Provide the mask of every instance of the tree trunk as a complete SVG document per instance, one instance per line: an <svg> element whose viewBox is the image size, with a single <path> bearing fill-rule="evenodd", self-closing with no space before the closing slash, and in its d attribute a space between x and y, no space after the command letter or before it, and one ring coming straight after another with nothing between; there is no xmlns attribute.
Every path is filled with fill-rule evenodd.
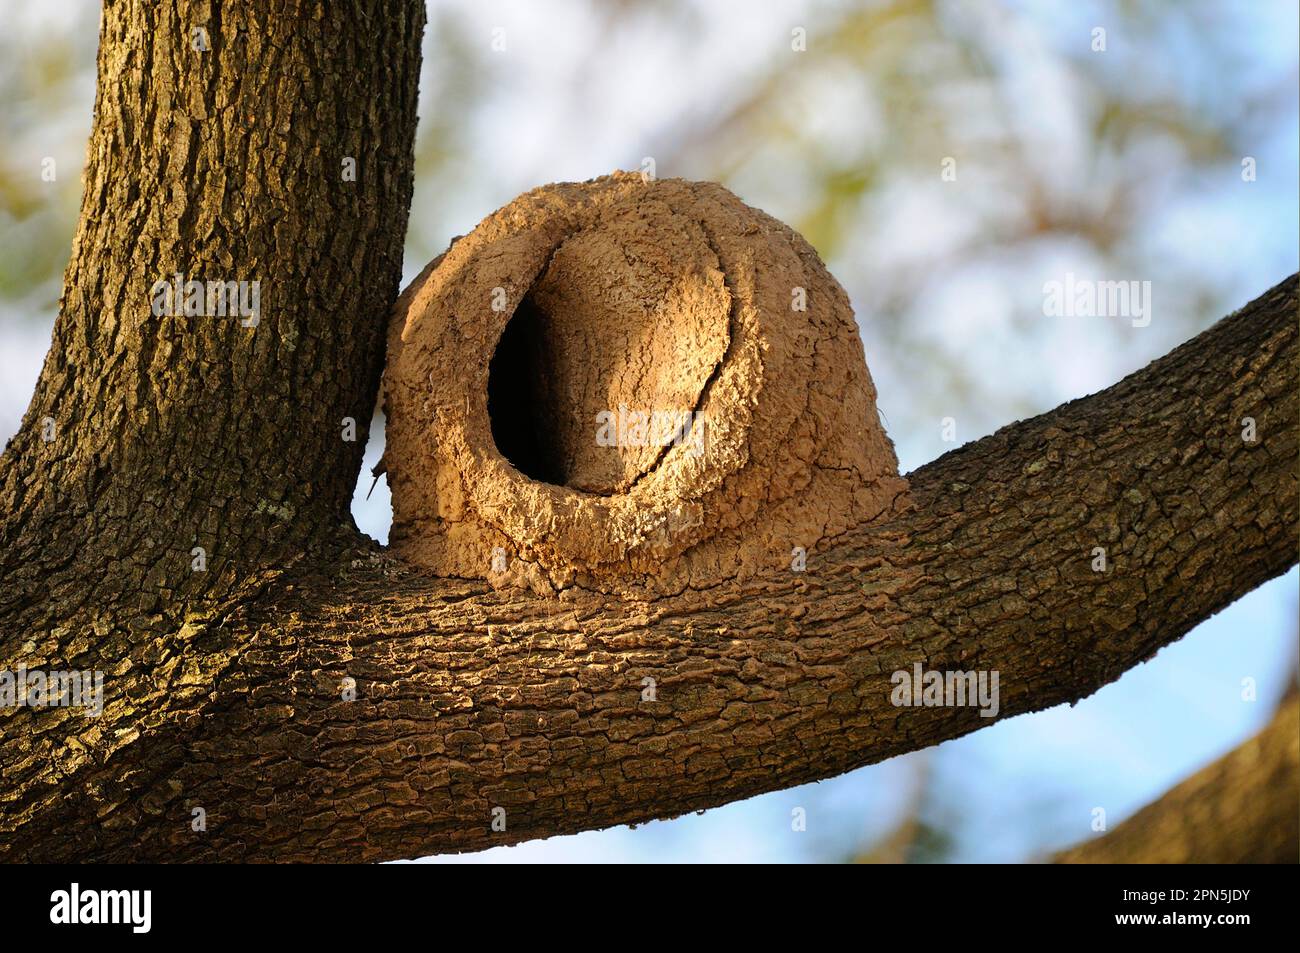
<svg viewBox="0 0 1300 953"><path fill-rule="evenodd" d="M5 513L6 610L37 602L47 611L23 620L29 637L81 605L126 600L144 616L160 612L177 596L219 594L264 565L282 565L351 524L348 511L383 362L385 319L396 294L410 197L423 4L401 3L104 3L96 101L81 216L49 354L22 428L7 448L0 486ZM160 317L151 312L154 283L183 279L260 282L260 322L249 328L237 317ZM206 573L191 572L195 546L205 549ZM356 441L342 440L345 416L357 421ZM344 173L347 159L355 160L355 182Z"/></svg>
<svg viewBox="0 0 1300 953"><path fill-rule="evenodd" d="M1084 697L1295 561L1297 416L1296 277L1116 387L957 450L909 476L915 508L892 522L848 532L809 558L808 567L660 598L621 599L573 587L558 599L426 575L396 561L355 532L347 513L382 362L385 315L395 296L411 179L422 4L156 4L106 2L85 201L53 344L25 422L0 462L0 656L8 667L104 670L106 708L97 720L67 708L0 709L0 858L36 860L379 860L487 846L680 814L843 772L991 724L973 708L894 707L891 672L923 666L1000 671L1000 718ZM263 282L261 322L153 316L152 283L173 275ZM193 28L203 26L211 50L192 50ZM343 440L343 417L356 418L357 442ZM1256 440L1242 440L1242 417L1255 418ZM357 158L356 182L341 175L345 156ZM1094 573L1095 546L1107 549L1107 569Z"/></svg>
<svg viewBox="0 0 1300 953"><path fill-rule="evenodd" d="M1300 697L1292 695L1278 710L1267 727L1240 746L1180 784L1105 835L1060 853L1055 859L1058 863L1188 863L1215 864L1248 863L1296 863L1300 856Z"/></svg>
<svg viewBox="0 0 1300 953"><path fill-rule="evenodd" d="M5 665L76 665L107 670L114 706L134 727L61 719L58 713L4 709L4 826L22 825L43 795L61 798L83 767L122 765L125 776L96 784L100 803L134 796L137 772L153 773L151 762L125 768L124 750L167 714L213 693L197 681L226 667L188 620L300 560L321 558L356 540L349 510L382 367L387 314L398 288L413 174L413 145L424 8L419 0L330 3L107 0L103 5L94 124L89 145L82 210L51 347L27 415L0 462L0 635ZM238 317L156 317L151 310L153 283L180 274L186 279L260 282L260 322L246 328ZM356 440L344 441L344 417L356 420ZM155 752L159 766L184 754Z"/></svg>

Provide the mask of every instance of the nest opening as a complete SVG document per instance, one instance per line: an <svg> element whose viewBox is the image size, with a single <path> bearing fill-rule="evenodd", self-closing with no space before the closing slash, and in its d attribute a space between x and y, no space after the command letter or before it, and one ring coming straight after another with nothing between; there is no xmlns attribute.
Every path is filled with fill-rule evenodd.
<svg viewBox="0 0 1300 953"><path fill-rule="evenodd" d="M549 319L531 296L526 296L507 323L490 361L488 384L488 410L493 438L498 450L512 466L529 478L549 484L567 485L568 471L563 450L565 439L559 430L565 419L553 402L556 376L553 351L548 345Z"/></svg>

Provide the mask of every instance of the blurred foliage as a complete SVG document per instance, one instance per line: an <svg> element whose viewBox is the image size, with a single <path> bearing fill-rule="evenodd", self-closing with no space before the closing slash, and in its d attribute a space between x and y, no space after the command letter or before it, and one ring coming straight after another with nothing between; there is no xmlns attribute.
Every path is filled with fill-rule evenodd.
<svg viewBox="0 0 1300 953"><path fill-rule="evenodd" d="M808 54L773 58L773 67L708 119L678 133L684 163L749 194L790 196L780 214L810 240L850 292L859 313L870 315L869 334L888 348L888 364L904 378L935 382L912 408L888 408L905 430L923 421L927 426L956 406L983 406L990 425L1045 409L1057 401L1007 382L975 379L965 335L923 334L937 287L989 278L1022 292L1007 305L1008 330L1024 341L1042 324L1040 284L1058 275L1048 263L1064 254L1098 276L1151 279L1161 293L1160 354L1240 303L1220 267L1207 267L1208 235L1190 234L1180 249L1160 240L1184 205L1240 189L1239 159L1296 120L1296 68L1260 80L1249 47L1240 45L1230 5L1209 2L1096 4L1074 8L1074 26L1054 31L1044 24L1072 6L899 0L856 5L829 4L808 31ZM933 226L949 233L911 249L889 248L891 231L942 201L945 213ZM1117 352L1136 344L1123 321L1103 324ZM820 104L840 101L838 129L816 120ZM958 182L939 185L940 161L948 155L957 160ZM1091 25L1107 28L1107 51L1093 52ZM842 129L845 115L861 117L857 129ZM1295 209L1278 210L1289 222Z"/></svg>
<svg viewBox="0 0 1300 953"><path fill-rule="evenodd" d="M846 859L849 863L866 864L941 863L950 859L956 846L953 832L960 826L960 814L945 799L943 785L936 783L934 768L936 757L934 752L922 750L909 755L905 760L910 773L908 796L902 816L891 829L863 846L856 845Z"/></svg>
<svg viewBox="0 0 1300 953"><path fill-rule="evenodd" d="M0 315L21 304L23 316L50 321L57 302L62 271L67 262L80 198L79 176L89 129L98 21L95 7L88 7L88 19L72 18L60 24L50 24L35 38L6 17L8 29L0 35L0 137L6 148L0 151L0 310ZM53 159L54 182L43 177L45 159Z"/></svg>

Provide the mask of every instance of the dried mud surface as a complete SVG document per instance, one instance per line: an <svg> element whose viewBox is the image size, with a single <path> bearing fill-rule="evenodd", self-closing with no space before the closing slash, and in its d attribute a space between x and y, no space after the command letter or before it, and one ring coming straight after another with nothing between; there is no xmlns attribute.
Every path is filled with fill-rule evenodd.
<svg viewBox="0 0 1300 953"><path fill-rule="evenodd" d="M619 173L584 183L551 185L528 192L487 218L430 265L401 296L391 321L384 389L388 428L385 460L395 508L391 542L394 552L437 575L471 577L553 593L574 585L608 591L674 592L790 565L797 547L810 552L851 528L906 507L907 487L876 411L874 391L848 297L800 235L715 184L673 180L645 181L637 174Z"/></svg>

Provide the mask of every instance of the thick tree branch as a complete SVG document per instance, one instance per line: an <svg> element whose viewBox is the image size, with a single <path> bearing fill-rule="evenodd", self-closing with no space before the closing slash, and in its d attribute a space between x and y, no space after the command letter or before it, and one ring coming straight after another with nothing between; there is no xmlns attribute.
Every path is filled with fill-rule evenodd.
<svg viewBox="0 0 1300 953"><path fill-rule="evenodd" d="M636 603L569 589L558 600L419 576L376 551L351 563L263 578L261 594L191 616L180 630L129 651L130 664L114 670L106 712L87 743L46 713L7 714L6 732L27 717L20 746L6 745L0 821L0 854L14 858L375 860L468 849L669 816L821 778L961 735L991 723L972 708L894 707L890 673L911 668L1000 671L1001 718L1089 695L1244 593L1295 564L1297 419L1296 279L1295 275L1208 331L1106 391L1012 426L931 463L910 476L916 510L904 518L846 534L809 560L808 569ZM190 830L195 806L207 811L207 832ZM111 635L82 647L83 657L101 654ZM1256 441L1242 440L1242 418L1255 419ZM1106 570L1094 572L1095 547L1106 548ZM357 700L340 698L346 678L355 679ZM494 808L505 808L506 829L493 830Z"/></svg>
<svg viewBox="0 0 1300 953"><path fill-rule="evenodd" d="M98 60L98 84L81 213L49 353L23 424L0 459L0 618L39 603L51 610L24 627L58 625L74 610L122 601L151 616L183 598L228 591L260 564L280 564L352 525L348 514L383 363L386 319L400 282L402 250L413 180L413 150L424 5L417 1L351 0L339 3L116 0L104 4ZM159 281L204 286L166 301L155 289ZM194 547L204 550L205 572L191 572ZM344 439L345 417L355 421L356 439Z"/></svg>
<svg viewBox="0 0 1300 953"><path fill-rule="evenodd" d="M1300 696L1292 695L1278 710L1269 724L1251 739L1186 780L1103 836L1084 842L1055 856L1058 863L1296 863L1300 858Z"/></svg>

